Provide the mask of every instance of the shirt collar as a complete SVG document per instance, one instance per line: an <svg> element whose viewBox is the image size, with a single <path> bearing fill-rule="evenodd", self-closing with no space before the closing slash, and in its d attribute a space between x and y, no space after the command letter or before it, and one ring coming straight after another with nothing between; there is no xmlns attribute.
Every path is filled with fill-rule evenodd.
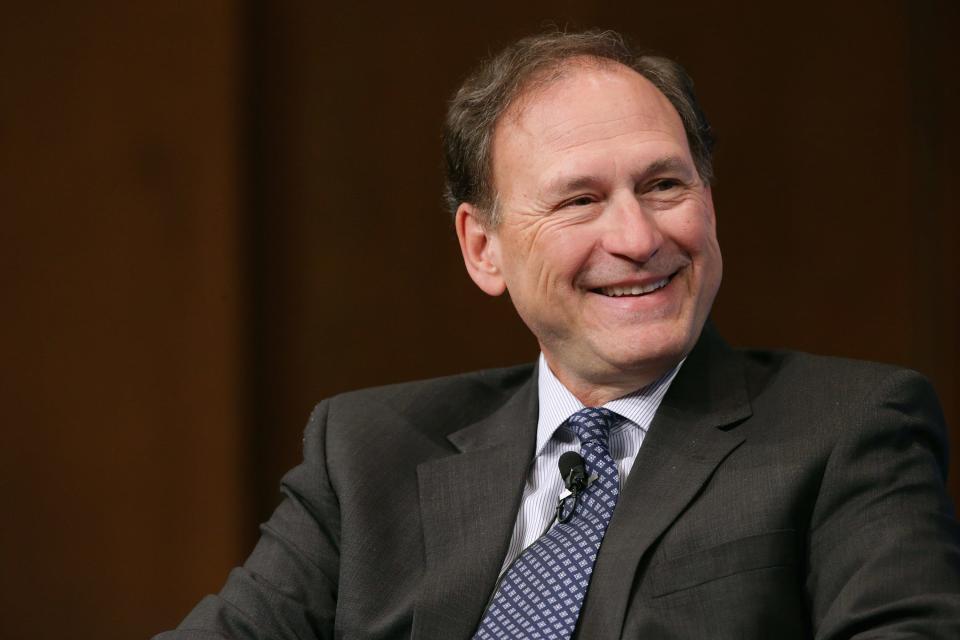
<svg viewBox="0 0 960 640"><path fill-rule="evenodd" d="M538 361L538 386L539 408L536 447L536 455L539 455L543 448L570 415L585 407L556 377L550 369L542 352ZM684 359L659 379L638 390L604 404L604 407L628 419L621 428L633 427L641 429L646 432L662 399L683 363Z"/></svg>

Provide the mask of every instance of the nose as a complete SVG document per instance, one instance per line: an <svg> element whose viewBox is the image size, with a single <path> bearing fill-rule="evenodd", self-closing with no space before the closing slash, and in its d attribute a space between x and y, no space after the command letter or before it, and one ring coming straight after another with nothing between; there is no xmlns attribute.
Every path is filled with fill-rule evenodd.
<svg viewBox="0 0 960 640"><path fill-rule="evenodd" d="M664 237L660 229L656 212L645 210L633 193L626 193L612 201L602 217L605 226L602 244L605 251L638 263L646 263L660 250L664 242Z"/></svg>

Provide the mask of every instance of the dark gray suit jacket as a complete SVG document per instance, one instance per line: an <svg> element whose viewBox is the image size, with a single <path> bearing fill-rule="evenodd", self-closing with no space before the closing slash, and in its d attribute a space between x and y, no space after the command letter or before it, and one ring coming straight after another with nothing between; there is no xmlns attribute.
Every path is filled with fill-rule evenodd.
<svg viewBox="0 0 960 640"><path fill-rule="evenodd" d="M946 447L942 417L930 385L916 373L885 366L784 352L741 352L730 349L708 327L670 387L644 441L603 543L578 627L578 638L701 638L742 640L754 638L960 638L960 558L956 525L943 486ZM167 640L229 638L409 638L448 640L470 637L480 619L506 551L533 452L537 412L536 373L528 366L347 393L320 403L312 415L304 438L304 462L283 479L284 502L262 528L262 538L244 566L233 571L220 595L206 597Z"/></svg>

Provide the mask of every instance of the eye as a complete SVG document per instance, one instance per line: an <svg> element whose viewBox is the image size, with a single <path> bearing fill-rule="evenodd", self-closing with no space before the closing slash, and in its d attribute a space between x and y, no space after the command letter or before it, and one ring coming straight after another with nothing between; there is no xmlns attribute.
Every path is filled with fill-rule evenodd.
<svg viewBox="0 0 960 640"><path fill-rule="evenodd" d="M582 195L567 201L562 205L565 207L573 206L578 207L588 206L592 204L596 201L594 197L586 195Z"/></svg>
<svg viewBox="0 0 960 640"><path fill-rule="evenodd" d="M668 191L679 186L681 184L678 180L667 178L658 180L653 184L652 189L654 191Z"/></svg>

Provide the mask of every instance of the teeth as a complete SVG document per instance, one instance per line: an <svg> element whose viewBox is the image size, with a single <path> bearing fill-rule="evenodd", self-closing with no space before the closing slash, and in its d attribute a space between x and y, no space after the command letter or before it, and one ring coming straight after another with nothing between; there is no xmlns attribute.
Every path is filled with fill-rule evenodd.
<svg viewBox="0 0 960 640"><path fill-rule="evenodd" d="M659 281L650 284L646 286L633 285L629 286L624 286L602 287L598 290L605 295L615 297L630 295L642 295L652 292L665 286L669 281L669 276Z"/></svg>

